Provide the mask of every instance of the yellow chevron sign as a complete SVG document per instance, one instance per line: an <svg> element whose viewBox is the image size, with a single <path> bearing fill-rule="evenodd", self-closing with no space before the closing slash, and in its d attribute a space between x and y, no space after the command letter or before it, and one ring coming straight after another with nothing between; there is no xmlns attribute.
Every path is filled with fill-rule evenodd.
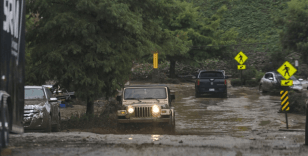
<svg viewBox="0 0 308 156"><path fill-rule="evenodd" d="M242 70L246 69L246 65L238 65L238 70Z"/></svg>
<svg viewBox="0 0 308 156"><path fill-rule="evenodd" d="M292 86L293 84L293 80L281 80L281 86Z"/></svg>
<svg viewBox="0 0 308 156"><path fill-rule="evenodd" d="M281 90L283 91L280 92L281 98L281 103L282 107L281 110L284 111L289 111L290 107L288 106L289 104L288 98L289 100L288 95L288 91Z"/></svg>

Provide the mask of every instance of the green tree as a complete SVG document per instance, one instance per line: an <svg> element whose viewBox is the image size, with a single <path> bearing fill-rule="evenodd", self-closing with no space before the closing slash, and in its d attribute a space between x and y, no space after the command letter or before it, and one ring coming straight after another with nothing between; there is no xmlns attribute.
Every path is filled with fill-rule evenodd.
<svg viewBox="0 0 308 156"><path fill-rule="evenodd" d="M170 77L175 77L175 68L176 62L183 62L188 63L193 65L197 65L197 60L221 56L226 49L227 48L222 48L216 45L232 44L236 43L237 32L233 29L230 29L226 31L219 29L220 22L223 17L224 12L227 10L226 6L220 7L212 16L208 18L201 15L198 7L194 7L192 3L176 1L180 8L181 12L176 14L172 14L172 19L167 21L163 21L163 28L167 29L169 33L177 37L180 41L175 42L178 44L185 45L185 48L177 46L181 48L176 48L170 49L166 57L170 62Z"/></svg>
<svg viewBox="0 0 308 156"><path fill-rule="evenodd" d="M284 10L285 16L280 22L284 27L280 34L281 43L284 49L293 50L301 53L302 55L302 59L305 63L306 62L308 61L308 52L307 54L308 48L308 0L292 0L286 4L288 4L288 7Z"/></svg>
<svg viewBox="0 0 308 156"><path fill-rule="evenodd" d="M42 84L47 80L54 80L59 83L61 87L68 88L72 83L78 97L87 101L87 114L93 114L94 110L93 102L97 97L104 96L109 97L115 94L117 89L119 89L128 78L131 72L132 60L136 59L156 49L164 52L166 45L172 45L175 39L175 37L162 30L160 23L162 19L166 20L170 19L170 15L178 11L178 9L173 0L57 0L29 1L27 7L29 13L40 13L40 19L35 28L28 31L27 36L27 40L31 49L31 57L33 64L31 71L36 77L36 84Z"/></svg>

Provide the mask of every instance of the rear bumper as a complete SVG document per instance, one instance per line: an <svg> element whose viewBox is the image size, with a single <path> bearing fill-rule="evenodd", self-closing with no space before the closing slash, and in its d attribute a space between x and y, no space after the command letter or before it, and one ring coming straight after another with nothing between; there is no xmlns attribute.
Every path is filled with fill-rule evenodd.
<svg viewBox="0 0 308 156"><path fill-rule="evenodd" d="M211 87L207 88L203 87L198 87L196 88L196 92L200 94L212 94L221 93L225 93L227 92L227 88L226 86L224 87L217 87L209 88ZM210 91L210 89L214 89L214 91Z"/></svg>
<svg viewBox="0 0 308 156"><path fill-rule="evenodd" d="M168 118L133 118L131 119L119 119L117 120L119 124L120 123L164 123L162 122L167 123L171 120Z"/></svg>

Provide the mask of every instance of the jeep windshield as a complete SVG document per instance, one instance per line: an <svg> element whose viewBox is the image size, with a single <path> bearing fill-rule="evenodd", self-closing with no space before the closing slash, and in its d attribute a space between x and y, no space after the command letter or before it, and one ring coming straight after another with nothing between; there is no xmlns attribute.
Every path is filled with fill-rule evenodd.
<svg viewBox="0 0 308 156"><path fill-rule="evenodd" d="M166 99L167 97L166 93L166 89L164 88L126 88L124 94L124 98L125 100L142 99Z"/></svg>

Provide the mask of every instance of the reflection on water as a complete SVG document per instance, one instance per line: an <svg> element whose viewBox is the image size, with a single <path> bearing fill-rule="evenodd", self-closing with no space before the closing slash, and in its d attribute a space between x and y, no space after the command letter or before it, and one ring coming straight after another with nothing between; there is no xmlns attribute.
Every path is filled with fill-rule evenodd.
<svg viewBox="0 0 308 156"><path fill-rule="evenodd" d="M162 135L151 135L151 140L154 141L158 141L161 136Z"/></svg>

